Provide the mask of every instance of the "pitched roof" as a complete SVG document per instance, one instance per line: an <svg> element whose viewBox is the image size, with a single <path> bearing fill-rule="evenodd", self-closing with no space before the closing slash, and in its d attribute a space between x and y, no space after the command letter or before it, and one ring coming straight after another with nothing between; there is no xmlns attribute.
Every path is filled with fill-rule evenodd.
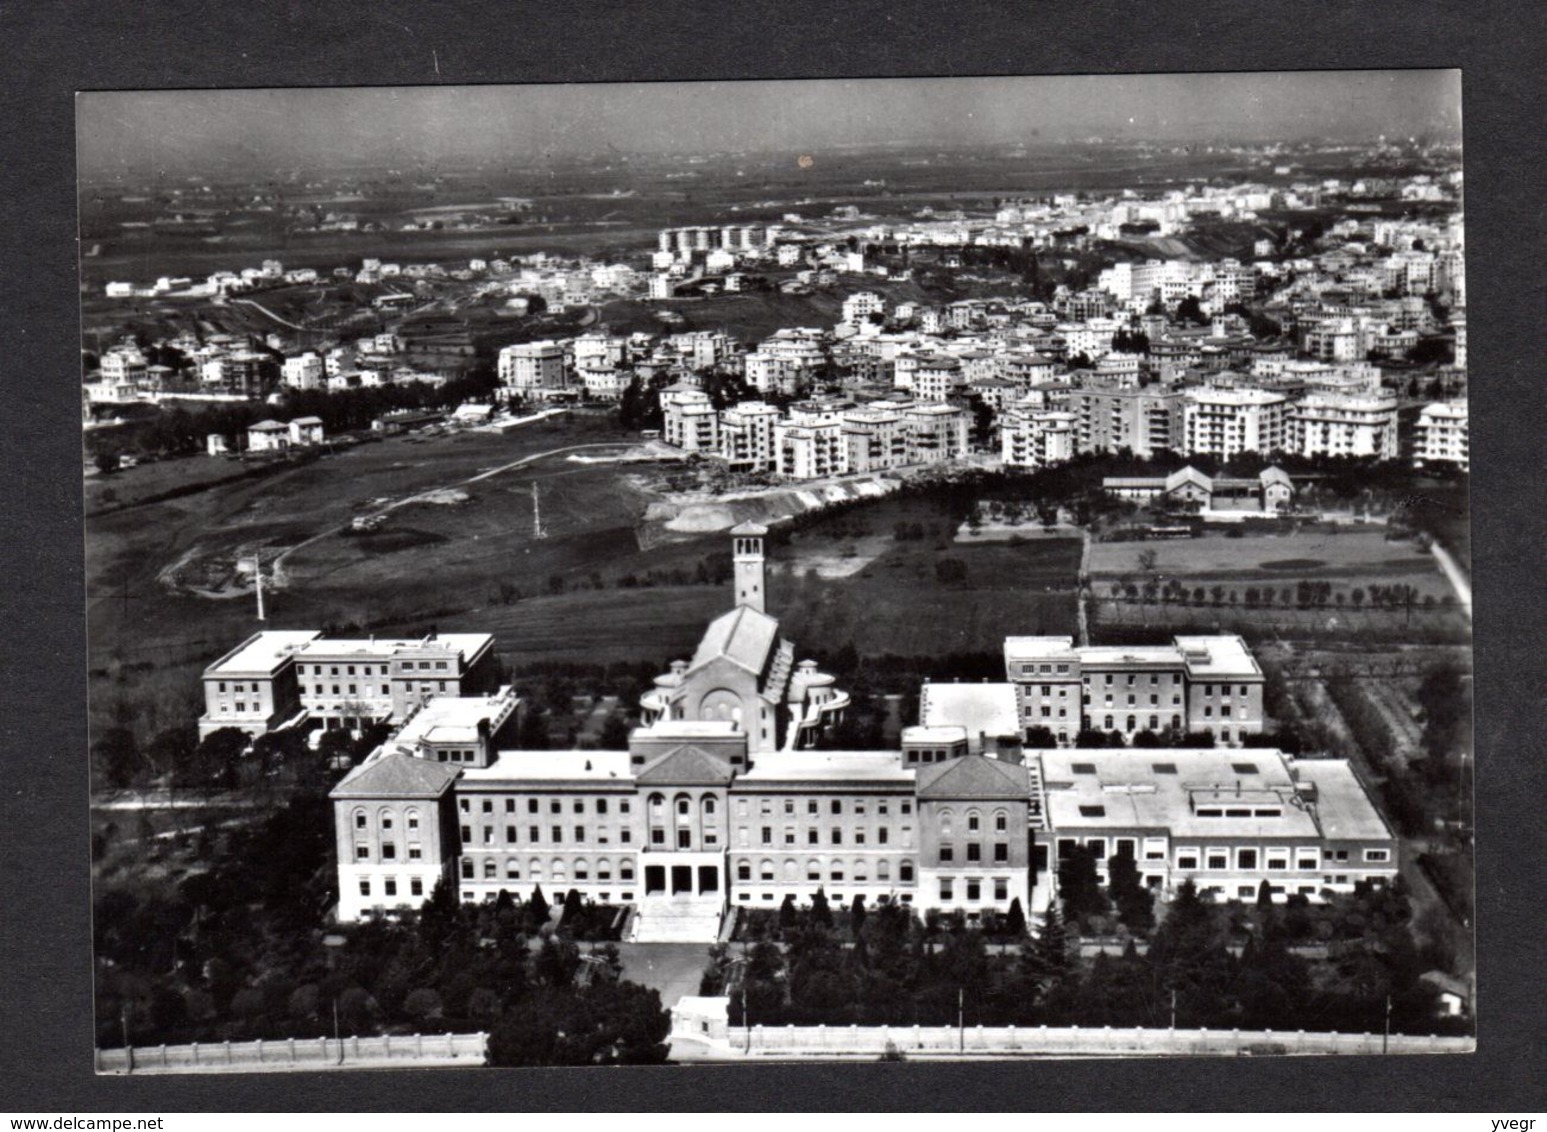
<svg viewBox="0 0 1547 1132"><path fill-rule="evenodd" d="M976 755L969 756L921 767L918 772L918 796L922 798L985 798L1026 799L1030 793L1029 773L1024 766Z"/></svg>
<svg viewBox="0 0 1547 1132"><path fill-rule="evenodd" d="M715 619L707 627L690 665L690 670L698 668L712 660L724 656L752 673L761 673L777 640L778 622L775 618L746 606L739 607Z"/></svg>
<svg viewBox="0 0 1547 1132"><path fill-rule="evenodd" d="M696 746L688 745L669 752L636 774L636 782L641 785L699 785L706 784L725 785L731 780L732 773L727 763Z"/></svg>
<svg viewBox="0 0 1547 1132"><path fill-rule="evenodd" d="M459 774L458 767L448 764L434 763L399 752L392 752L367 761L346 775L329 794L334 798L373 797L437 797L447 789Z"/></svg>

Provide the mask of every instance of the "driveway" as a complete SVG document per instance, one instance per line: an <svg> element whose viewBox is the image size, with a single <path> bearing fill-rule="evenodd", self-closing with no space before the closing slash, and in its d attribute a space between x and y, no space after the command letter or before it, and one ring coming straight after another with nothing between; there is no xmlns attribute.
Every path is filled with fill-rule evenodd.
<svg viewBox="0 0 1547 1132"><path fill-rule="evenodd" d="M623 966L623 978L658 990L663 1007L669 1009L683 996L697 995L703 970L708 964L708 943L619 943L617 947Z"/></svg>

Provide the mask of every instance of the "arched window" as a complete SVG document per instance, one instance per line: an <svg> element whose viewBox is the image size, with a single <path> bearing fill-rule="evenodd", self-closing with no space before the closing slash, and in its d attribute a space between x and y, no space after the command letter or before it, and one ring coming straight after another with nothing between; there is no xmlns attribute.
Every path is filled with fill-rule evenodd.
<svg viewBox="0 0 1547 1132"><path fill-rule="evenodd" d="M485 879L495 879L497 876L497 864L494 859L490 858L484 861L483 874Z"/></svg>
<svg viewBox="0 0 1547 1132"><path fill-rule="evenodd" d="M716 799L712 796L705 796L702 800L702 812L707 815L712 815L716 813Z"/></svg>
<svg viewBox="0 0 1547 1132"><path fill-rule="evenodd" d="M602 858L597 861L596 868L597 880L604 882L610 881L612 877L612 868L610 860L606 858Z"/></svg>
<svg viewBox="0 0 1547 1132"><path fill-rule="evenodd" d="M743 861L737 865L737 877L738 881L750 881L752 876L751 866L749 862Z"/></svg>
<svg viewBox="0 0 1547 1132"><path fill-rule="evenodd" d="M1003 832L1007 831L1007 812L1003 810L996 810L994 814L994 828L996 832Z"/></svg>
<svg viewBox="0 0 1547 1132"><path fill-rule="evenodd" d="M627 882L633 881L634 877L634 867L632 861L626 859L620 862L619 869L619 875L621 880Z"/></svg>
<svg viewBox="0 0 1547 1132"><path fill-rule="evenodd" d="M842 862L836 861L830 865L830 879L836 882L840 882L844 880L844 868Z"/></svg>
<svg viewBox="0 0 1547 1132"><path fill-rule="evenodd" d="M1113 729L1113 717L1110 715L1106 715L1104 719L1103 729L1109 731Z"/></svg>
<svg viewBox="0 0 1547 1132"><path fill-rule="evenodd" d="M555 885L563 884L566 880L566 868L564 862L556 859L553 863L552 868L552 880Z"/></svg>
<svg viewBox="0 0 1547 1132"><path fill-rule="evenodd" d="M543 876L543 870L542 863L536 859L532 859L529 863L528 873L531 880L535 883L541 881Z"/></svg>
<svg viewBox="0 0 1547 1132"><path fill-rule="evenodd" d="M903 859L899 864L899 881L910 883L914 880L914 865L911 860Z"/></svg>
<svg viewBox="0 0 1547 1132"><path fill-rule="evenodd" d="M418 831L420 827L420 822L419 811L416 809L408 809L405 815L406 827L410 832Z"/></svg>
<svg viewBox="0 0 1547 1132"><path fill-rule="evenodd" d="M940 832L942 836L950 836L952 831L952 827L954 815L952 810L946 809L939 812L939 822Z"/></svg>
<svg viewBox="0 0 1547 1132"><path fill-rule="evenodd" d="M574 861L574 879L578 882L583 882L589 880L589 866L587 860L583 858L579 858Z"/></svg>
<svg viewBox="0 0 1547 1132"><path fill-rule="evenodd" d="M786 859L783 865L783 879L787 882L793 882L797 880L798 874L798 863L793 859Z"/></svg>
<svg viewBox="0 0 1547 1132"><path fill-rule="evenodd" d="M822 875L820 862L814 859L807 862L807 879L810 881L820 881Z"/></svg>
<svg viewBox="0 0 1547 1132"><path fill-rule="evenodd" d="M772 860L765 859L760 862L759 871L760 879L766 882L772 882L775 878L775 866Z"/></svg>
<svg viewBox="0 0 1547 1132"><path fill-rule="evenodd" d="M676 812L679 817L686 817L691 815L691 798L685 794L680 794L674 799Z"/></svg>
<svg viewBox="0 0 1547 1132"><path fill-rule="evenodd" d="M967 828L969 832L978 832L980 829L980 814L976 811L969 811L967 815Z"/></svg>
<svg viewBox="0 0 1547 1132"><path fill-rule="evenodd" d="M515 880L519 880L521 876L519 861L515 858L511 858L506 860L506 879Z"/></svg>
<svg viewBox="0 0 1547 1132"><path fill-rule="evenodd" d="M862 859L856 859L853 863L852 879L858 883L866 883L868 880L868 868L866 862Z"/></svg>
<svg viewBox="0 0 1547 1132"><path fill-rule="evenodd" d="M378 810L377 821L378 819L378 828L385 831L393 829L393 810L383 807Z"/></svg>
<svg viewBox="0 0 1547 1132"><path fill-rule="evenodd" d="M353 820L354 828L358 830L366 830L368 823L367 812L363 809L356 809L353 814Z"/></svg>
<svg viewBox="0 0 1547 1132"><path fill-rule="evenodd" d="M877 863L877 880L885 882L890 880L890 865L888 861L884 859L880 859Z"/></svg>
<svg viewBox="0 0 1547 1132"><path fill-rule="evenodd" d="M1135 715L1128 715L1126 721L1126 730L1131 731L1136 730L1137 722Z"/></svg>
<svg viewBox="0 0 1547 1132"><path fill-rule="evenodd" d="M652 817L659 816L664 812L665 800L662 794L657 793L650 795L648 802L649 811Z"/></svg>

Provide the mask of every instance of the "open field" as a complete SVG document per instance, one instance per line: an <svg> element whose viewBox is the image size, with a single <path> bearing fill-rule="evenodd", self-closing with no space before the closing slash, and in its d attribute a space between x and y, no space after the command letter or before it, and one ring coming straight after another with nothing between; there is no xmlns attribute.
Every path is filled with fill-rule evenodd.
<svg viewBox="0 0 1547 1132"><path fill-rule="evenodd" d="M1163 584L1173 578L1184 585L1293 586L1300 580L1331 581L1337 591L1361 586L1405 584L1413 586L1420 596L1432 594L1436 599L1453 594L1431 555L1407 541L1388 541L1383 530L1357 530L1334 534L1322 531L1236 538L1213 534L1194 539L1094 543L1089 567L1093 579L1139 581L1156 574ZM1154 570L1145 573L1139 566L1140 554L1155 554Z"/></svg>

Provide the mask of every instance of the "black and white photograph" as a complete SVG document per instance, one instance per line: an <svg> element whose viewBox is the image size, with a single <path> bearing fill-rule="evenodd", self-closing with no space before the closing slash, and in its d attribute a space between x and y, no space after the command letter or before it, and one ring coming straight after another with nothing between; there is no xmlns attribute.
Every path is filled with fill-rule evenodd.
<svg viewBox="0 0 1547 1132"><path fill-rule="evenodd" d="M1478 1015L1473 783L1472 568L1461 71L1433 69L749 81L89 91L76 98L85 613L88 653L93 1071L105 1076L602 1066L1470 1054Z"/></svg>

